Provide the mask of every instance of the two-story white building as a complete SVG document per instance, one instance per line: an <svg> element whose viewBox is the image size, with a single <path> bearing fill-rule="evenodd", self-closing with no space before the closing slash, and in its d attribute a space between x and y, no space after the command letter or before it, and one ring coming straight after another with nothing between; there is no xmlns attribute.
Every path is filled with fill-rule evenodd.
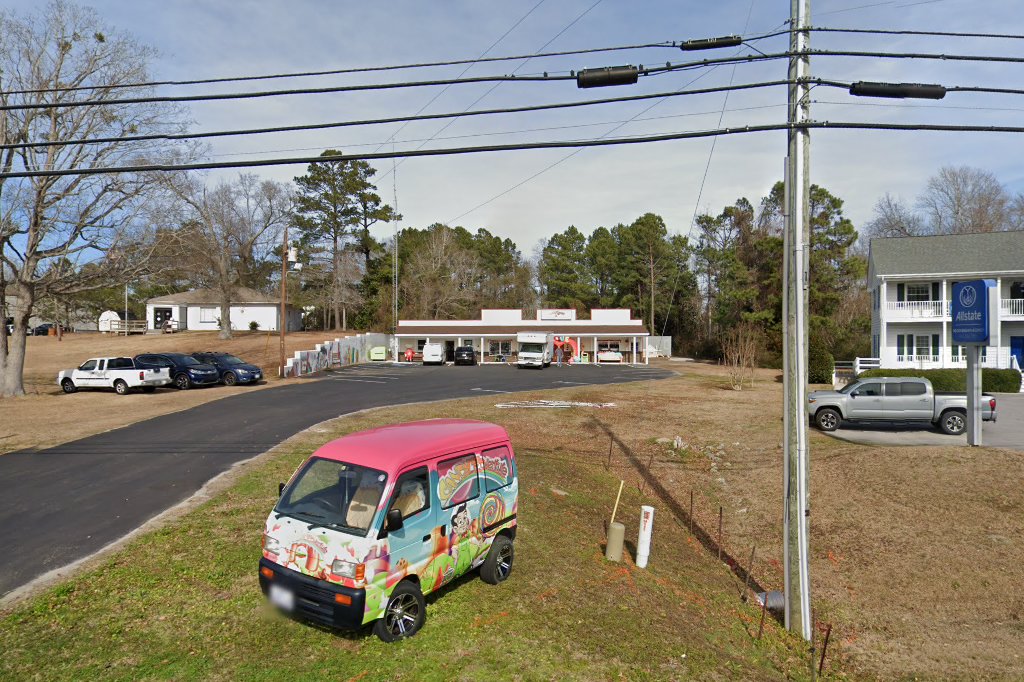
<svg viewBox="0 0 1024 682"><path fill-rule="evenodd" d="M999 317L998 333L982 351L983 367L1024 368L1024 231L973 234L871 239L870 243L868 286L872 294L872 350L883 368L954 368L967 366L964 349L952 343L951 297L953 285L957 282L978 279L996 280L1000 302L993 314Z"/></svg>

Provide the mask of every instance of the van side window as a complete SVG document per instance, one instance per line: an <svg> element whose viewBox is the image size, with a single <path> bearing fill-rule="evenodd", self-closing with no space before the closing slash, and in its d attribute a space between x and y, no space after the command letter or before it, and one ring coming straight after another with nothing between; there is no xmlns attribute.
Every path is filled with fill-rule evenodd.
<svg viewBox="0 0 1024 682"><path fill-rule="evenodd" d="M478 497L479 489L476 458L474 454L467 455L438 462L437 469L439 479L437 492L442 508L446 509Z"/></svg>
<svg viewBox="0 0 1024 682"><path fill-rule="evenodd" d="M400 509L403 519L407 518L429 508L429 475L427 467L422 467L402 474L397 480L391 502L388 509Z"/></svg>
<svg viewBox="0 0 1024 682"><path fill-rule="evenodd" d="M511 461L509 448L505 445L497 448L486 450L481 453L485 491L489 493L509 485L513 480L513 466Z"/></svg>

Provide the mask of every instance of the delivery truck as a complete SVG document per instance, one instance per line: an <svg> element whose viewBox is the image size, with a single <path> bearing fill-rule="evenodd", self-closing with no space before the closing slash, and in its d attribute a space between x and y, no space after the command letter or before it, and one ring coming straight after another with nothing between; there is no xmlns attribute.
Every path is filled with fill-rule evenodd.
<svg viewBox="0 0 1024 682"><path fill-rule="evenodd" d="M517 363L518 368L531 367L543 368L550 365L553 357L553 345L554 335L550 332L518 332L517 337L518 350Z"/></svg>

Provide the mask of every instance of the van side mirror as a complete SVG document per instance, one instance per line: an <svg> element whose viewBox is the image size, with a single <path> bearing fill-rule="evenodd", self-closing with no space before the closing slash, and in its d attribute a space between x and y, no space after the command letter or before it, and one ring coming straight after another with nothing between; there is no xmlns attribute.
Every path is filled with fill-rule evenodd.
<svg viewBox="0 0 1024 682"><path fill-rule="evenodd" d="M385 531L392 532L400 530L404 527L404 524L401 510L396 508L392 508L387 513L385 525Z"/></svg>
<svg viewBox="0 0 1024 682"><path fill-rule="evenodd" d="M285 487L285 483L280 481L278 489L279 497L283 494L283 491Z"/></svg>

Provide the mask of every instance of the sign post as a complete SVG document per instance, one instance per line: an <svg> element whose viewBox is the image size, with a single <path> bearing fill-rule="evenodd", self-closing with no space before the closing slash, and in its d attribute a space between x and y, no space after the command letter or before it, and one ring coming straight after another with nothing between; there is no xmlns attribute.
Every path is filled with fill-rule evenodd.
<svg viewBox="0 0 1024 682"><path fill-rule="evenodd" d="M996 281L988 279L956 283L953 287L952 308L952 333L954 343L966 346L967 358L967 430L968 444L972 446L982 446L981 389L980 347L988 344L991 334L990 300L996 290Z"/></svg>

